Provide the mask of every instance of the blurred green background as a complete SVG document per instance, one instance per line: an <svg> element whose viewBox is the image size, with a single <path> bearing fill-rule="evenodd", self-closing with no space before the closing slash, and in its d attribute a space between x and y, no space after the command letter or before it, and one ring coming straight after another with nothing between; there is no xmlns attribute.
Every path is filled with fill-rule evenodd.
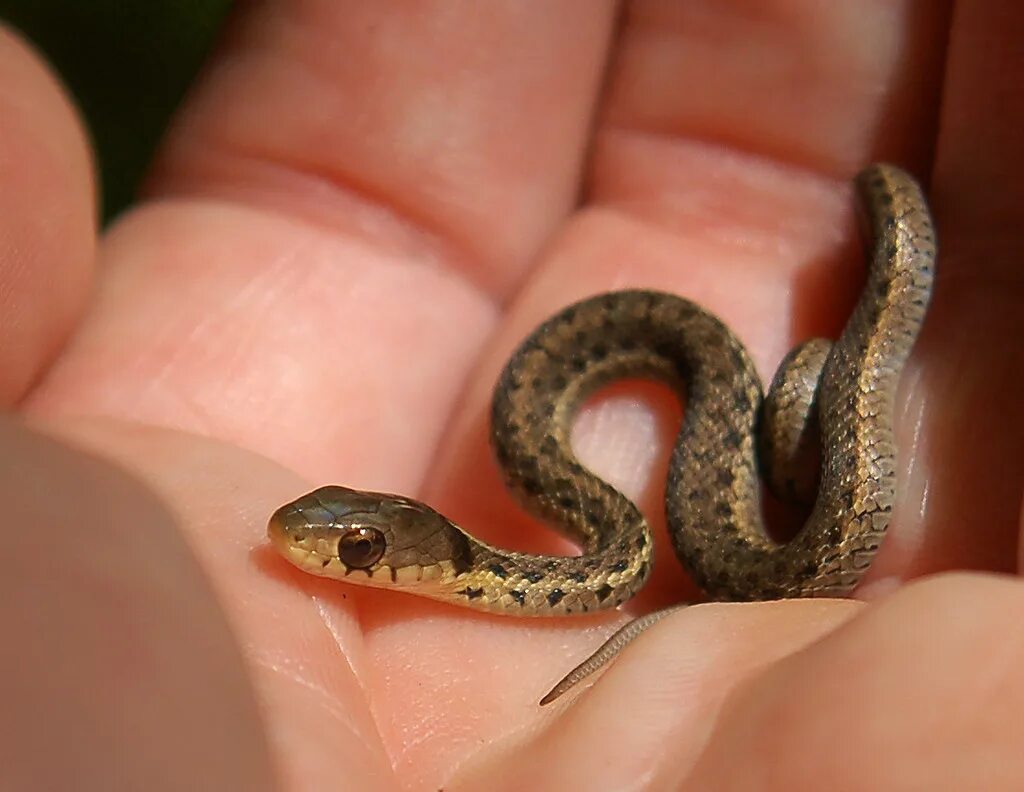
<svg viewBox="0 0 1024 792"><path fill-rule="evenodd" d="M231 0L0 0L0 19L19 30L43 52L75 98L89 128L97 155L101 177L104 220L114 216L130 201L168 119L205 58L230 7Z"/></svg>

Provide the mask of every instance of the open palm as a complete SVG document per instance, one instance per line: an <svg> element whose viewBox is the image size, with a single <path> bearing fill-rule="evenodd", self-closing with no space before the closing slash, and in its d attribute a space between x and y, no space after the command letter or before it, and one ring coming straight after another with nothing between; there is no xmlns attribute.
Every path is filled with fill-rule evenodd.
<svg viewBox="0 0 1024 792"><path fill-rule="evenodd" d="M12 735L0 742L0 765L15 783L140 788L449 789L818 788L1019 788L1024 781L1023 585L1011 575L946 574L897 588L903 581L948 569L1017 572L1021 463L1020 279L1010 252L1021 248L1021 107L1002 107L1024 71L1019 42L1024 15L1011 3L965 3L955 16L941 3L700 2L410 3L267 1L240 12L167 138L143 199L96 242L87 146L65 100L36 58L10 34L0 41L0 189L1 395L22 416L0 425L7 560L2 601L9 632L0 678ZM900 498L888 540L859 593L868 600L705 605L678 612L641 638L594 685L542 710L539 695L628 616L617 613L553 621L490 617L406 596L317 580L292 569L265 546L265 520L276 506L321 483L414 494L494 544L564 553L566 544L522 515L502 488L486 442L491 385L513 345L537 323L571 300L606 289L641 286L676 292L709 306L745 339L764 376L796 340L839 330L862 277L848 177L878 158L900 163L930 182L942 244L936 300L899 394ZM618 386L583 414L575 437L583 459L634 497L657 524L663 462L680 410L660 387ZM694 594L662 536L654 580L630 610L639 613Z"/></svg>

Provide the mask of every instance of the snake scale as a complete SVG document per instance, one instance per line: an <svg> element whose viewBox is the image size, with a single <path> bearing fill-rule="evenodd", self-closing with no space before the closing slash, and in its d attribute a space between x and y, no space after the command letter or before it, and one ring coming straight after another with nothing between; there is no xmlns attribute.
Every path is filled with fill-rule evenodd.
<svg viewBox="0 0 1024 792"><path fill-rule="evenodd" d="M907 172L878 163L860 173L855 182L867 234L868 272L862 294L836 343L816 339L799 346L782 362L766 398L750 356L727 326L696 303L669 294L640 290L610 292L570 305L536 329L514 353L500 377L492 400L492 445L508 486L529 510L582 546L582 554L571 558L506 551L480 541L425 504L400 496L327 485L281 507L272 515L267 532L273 544L289 561L307 572L366 585L398 589L494 613L528 616L579 614L619 606L642 587L651 571L653 545L648 525L633 502L577 462L569 441L573 420L582 401L601 386L621 378L654 377L685 394L686 408L669 464L665 503L668 530L679 559L711 600L755 600L848 594L868 569L885 534L896 497L896 453L893 426L894 399L900 373L923 321L931 293L936 246L930 215L920 187ZM813 502L807 522L789 542L779 544L767 534L761 512L761 472L777 495ZM590 671L657 618L643 618L613 640L569 684ZM801 465L817 435L821 470L807 474Z"/></svg>

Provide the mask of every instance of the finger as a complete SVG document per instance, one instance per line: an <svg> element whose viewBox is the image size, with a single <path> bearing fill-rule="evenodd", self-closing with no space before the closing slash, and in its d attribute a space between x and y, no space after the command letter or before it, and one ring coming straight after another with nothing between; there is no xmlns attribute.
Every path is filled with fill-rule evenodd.
<svg viewBox="0 0 1024 792"><path fill-rule="evenodd" d="M950 41L948 74L934 180L934 203L939 233L936 292L919 346L920 376L907 390L905 421L920 439L907 476L908 507L923 519L901 522L908 529L895 536L891 551L914 574L949 568L1015 569L1018 556L1021 483L1024 479L1024 416L1020 410L1024 400L1024 316L1020 310L1024 289L1020 273L1021 229L1024 225L1024 162L1019 141L1024 109L1005 87L1024 78L1024 53L1018 43L1024 32L1024 10L1017 3L990 1L958 4Z"/></svg>
<svg viewBox="0 0 1024 792"><path fill-rule="evenodd" d="M492 320L493 308L466 284L439 271L292 220L241 207L208 203L163 205L137 210L106 235L100 257L104 273L87 321L30 402L31 409L46 416L95 414L181 429L230 441L277 459L317 481L338 480L404 491L416 489L461 383L460 378Z"/></svg>
<svg viewBox="0 0 1024 792"><path fill-rule="evenodd" d="M676 614L640 639L647 647L633 645L595 686L540 727L514 734L460 769L445 789L520 789L546 785L609 788L782 790L819 788L824 778L835 789L1017 789L1022 772L1019 747L1024 686L1020 683L1021 641L1005 640L1021 617L1024 589L1018 581L991 577L946 576L910 585L890 598L865 607L848 602L803 601L705 606ZM853 751L837 748L837 732Z"/></svg>
<svg viewBox="0 0 1024 792"><path fill-rule="evenodd" d="M913 0L873 0L853 5L773 0L767 3L721 2L674 3L663 0L639 0L630 4L617 54L601 131L617 133L600 149L610 171L623 155L654 157L667 151L675 158L723 157L730 150L847 180L867 162L883 158L919 166L927 165L941 85L941 69L948 12L946 5Z"/></svg>
<svg viewBox="0 0 1024 792"><path fill-rule="evenodd" d="M1019 715L1024 702L1024 689L1019 672L1024 650L1015 628L1024 612L1024 587L1016 580L964 575L940 577L909 586L890 599L866 610L826 639L781 662L763 676L742 687L719 713L713 733L696 766L675 765L675 779L686 777L686 789L732 788L785 789L815 788L826 777L835 789L885 789L900 788L1013 790L1019 787L1024 768L1019 747L1024 731ZM844 745L857 747L853 752L836 749L836 730L842 730Z"/></svg>
<svg viewBox="0 0 1024 792"><path fill-rule="evenodd" d="M62 435L119 462L165 503L173 505L175 524L208 578L215 582L218 603L205 606L215 616L222 605L231 629L220 627L220 639L232 634L245 649L245 668L237 665L225 693L233 693L245 678L252 681L266 735L245 772L217 789L262 788L245 784L249 773L262 774L261 783L267 784L266 756L268 749L282 789L319 789L343 780L343 786L362 790L395 789L397 779L370 701L386 697L392 691L373 688L379 680L378 659L367 651L358 614L358 593L333 581L315 579L287 565L266 544L266 518L276 506L306 486L295 475L265 459L226 445L169 430L130 427L103 420L62 423ZM224 762L234 761L253 721L235 701L222 702L225 691L210 687L210 695L180 697L191 706L224 706L217 714L231 718L230 729L213 718L209 728L230 731ZM140 539L120 549L130 559L137 555L160 559L164 549L150 522L139 521L133 534ZM182 654L198 658L203 644L194 633L183 639L175 630L191 623L191 610L176 611L166 639L180 642L168 663ZM190 591L189 576L182 574L171 588L189 599L209 594L208 590ZM131 574L147 574L149 568L137 565ZM186 782L173 788L194 788Z"/></svg>
<svg viewBox="0 0 1024 792"><path fill-rule="evenodd" d="M94 189L90 158L80 124L60 86L40 60L13 32L0 28L0 224L0 403L8 407L17 401L51 361L79 317L89 291L95 246L95 220Z"/></svg>
<svg viewBox="0 0 1024 792"><path fill-rule="evenodd" d="M489 3L484 14L475 2L380 3L364 0L344 4L269 2L254 6L236 19L230 35L185 109L150 184L154 196L212 196L281 212L394 251L439 261L488 291L503 293L520 278L538 248L573 205L612 19L613 3L564 0L535 8L506 0Z"/></svg>
<svg viewBox="0 0 1024 792"><path fill-rule="evenodd" d="M0 578L0 621L5 625L4 650L0 654L0 688L7 727L0 748L1 785L10 789L51 789L168 788L271 789L274 777L261 721L240 653L208 583L181 539L175 517L137 481L105 462L10 423L0 424L2 458L18 462L0 468L0 497L4 504L6 570Z"/></svg>
<svg viewBox="0 0 1024 792"><path fill-rule="evenodd" d="M124 219L104 240L102 281L89 322L31 403L38 413L105 414L212 435L268 454L315 480L341 480L360 486L411 492L417 489L479 347L494 325L496 279L458 269L457 261L494 264L503 274L513 257L525 260L572 200L582 142L608 22L589 2L523 13L518 3L460 16L447 5L435 9L267 3L246 16L185 112L152 185L155 194L178 198L151 202ZM429 93L438 99L430 113L417 104Z"/></svg>
<svg viewBox="0 0 1024 792"><path fill-rule="evenodd" d="M545 711L539 724L492 743L472 762L466 762L445 786L454 790L546 788L645 789L679 789L682 768L691 767L698 760L731 693L746 680L756 679L775 663L804 648L854 616L860 606L852 602L792 601L783 603L718 604L687 609L668 618L631 645L590 689L571 691L568 699Z"/></svg>

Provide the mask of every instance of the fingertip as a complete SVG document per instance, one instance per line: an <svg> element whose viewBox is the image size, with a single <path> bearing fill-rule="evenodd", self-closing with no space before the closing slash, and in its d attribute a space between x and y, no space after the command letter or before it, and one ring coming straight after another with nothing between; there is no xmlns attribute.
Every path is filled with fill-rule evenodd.
<svg viewBox="0 0 1024 792"><path fill-rule="evenodd" d="M18 401L55 355L73 327L87 297L96 243L96 197L91 156L78 114L53 73L34 50L17 33L0 25L0 220L0 368L0 403L8 405Z"/></svg>

